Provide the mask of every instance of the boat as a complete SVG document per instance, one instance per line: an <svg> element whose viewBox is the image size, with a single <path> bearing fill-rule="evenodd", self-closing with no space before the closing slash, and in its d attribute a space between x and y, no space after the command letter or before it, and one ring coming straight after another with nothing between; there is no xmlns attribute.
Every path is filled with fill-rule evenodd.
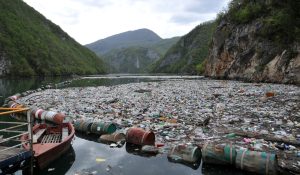
<svg viewBox="0 0 300 175"><path fill-rule="evenodd" d="M66 123L63 123L59 125L49 126L51 125L43 124L36 124L33 128L33 148L35 161L36 165L39 169L43 169L52 162L58 158L70 148L72 139L73 139L75 132L75 130L73 126L70 122ZM29 140L28 139L28 134L21 136L21 141ZM25 149L30 150L30 146L27 142L26 144L22 144Z"/></svg>

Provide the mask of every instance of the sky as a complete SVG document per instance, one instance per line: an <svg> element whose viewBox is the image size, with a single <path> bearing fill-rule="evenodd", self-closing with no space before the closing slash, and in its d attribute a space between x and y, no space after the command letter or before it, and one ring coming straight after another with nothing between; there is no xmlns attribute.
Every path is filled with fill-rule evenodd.
<svg viewBox="0 0 300 175"><path fill-rule="evenodd" d="M182 36L186 34L198 25L203 22L215 19L217 13L226 8L229 0L22 0L25 2L54 23L58 25L66 32L78 42L84 45L119 33L144 28L150 29L163 38L170 38L176 36Z"/></svg>

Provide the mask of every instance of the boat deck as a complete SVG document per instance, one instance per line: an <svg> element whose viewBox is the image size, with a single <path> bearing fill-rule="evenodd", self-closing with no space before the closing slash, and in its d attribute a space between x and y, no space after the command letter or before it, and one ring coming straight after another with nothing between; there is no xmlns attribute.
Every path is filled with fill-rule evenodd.
<svg viewBox="0 0 300 175"><path fill-rule="evenodd" d="M61 141L61 134L47 134L49 135L44 135L42 139L41 143L60 143Z"/></svg>
<svg viewBox="0 0 300 175"><path fill-rule="evenodd" d="M10 171L14 171L12 169L20 167L21 162L25 160L28 160L32 155L31 151L28 151L24 149L20 148L13 148L3 151L1 151L2 150L6 149L9 147L0 146L0 166L1 171L0 174L5 174Z"/></svg>

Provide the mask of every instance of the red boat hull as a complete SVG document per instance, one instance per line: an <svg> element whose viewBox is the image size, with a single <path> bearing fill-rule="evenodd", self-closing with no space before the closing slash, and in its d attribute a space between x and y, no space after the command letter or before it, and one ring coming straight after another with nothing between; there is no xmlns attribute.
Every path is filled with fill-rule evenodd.
<svg viewBox="0 0 300 175"><path fill-rule="evenodd" d="M73 139L75 132L73 125L70 123L65 123L61 125L56 126L59 128L55 128L47 129L48 130L52 130L61 131L61 128L67 126L68 128L69 135L63 140L59 143L37 143L33 144L34 157L36 161L36 165L37 165L39 169L43 169L49 165L52 162L58 158L70 148L72 139ZM33 127L33 132L35 133L40 129L47 127L46 124L38 124ZM30 149L28 144L24 144L23 146L24 148L29 150ZM27 135L21 137L21 140L25 140L29 137Z"/></svg>

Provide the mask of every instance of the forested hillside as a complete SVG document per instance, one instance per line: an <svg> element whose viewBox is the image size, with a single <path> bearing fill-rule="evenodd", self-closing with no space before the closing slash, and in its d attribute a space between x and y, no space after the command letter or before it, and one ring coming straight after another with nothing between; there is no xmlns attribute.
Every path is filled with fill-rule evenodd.
<svg viewBox="0 0 300 175"><path fill-rule="evenodd" d="M42 76L51 75L87 74L105 73L103 61L92 52L78 43L66 33L58 26L54 24L21 0L0 0L0 76L27 76L38 75Z"/></svg>
<svg viewBox="0 0 300 175"><path fill-rule="evenodd" d="M181 38L175 45L168 50L164 57L159 60L151 66L152 72L165 73L191 73L189 74L203 73L204 69L203 62L208 56L209 44L211 40L212 35L215 28L215 22L207 22L199 25L194 29L186 35Z"/></svg>

